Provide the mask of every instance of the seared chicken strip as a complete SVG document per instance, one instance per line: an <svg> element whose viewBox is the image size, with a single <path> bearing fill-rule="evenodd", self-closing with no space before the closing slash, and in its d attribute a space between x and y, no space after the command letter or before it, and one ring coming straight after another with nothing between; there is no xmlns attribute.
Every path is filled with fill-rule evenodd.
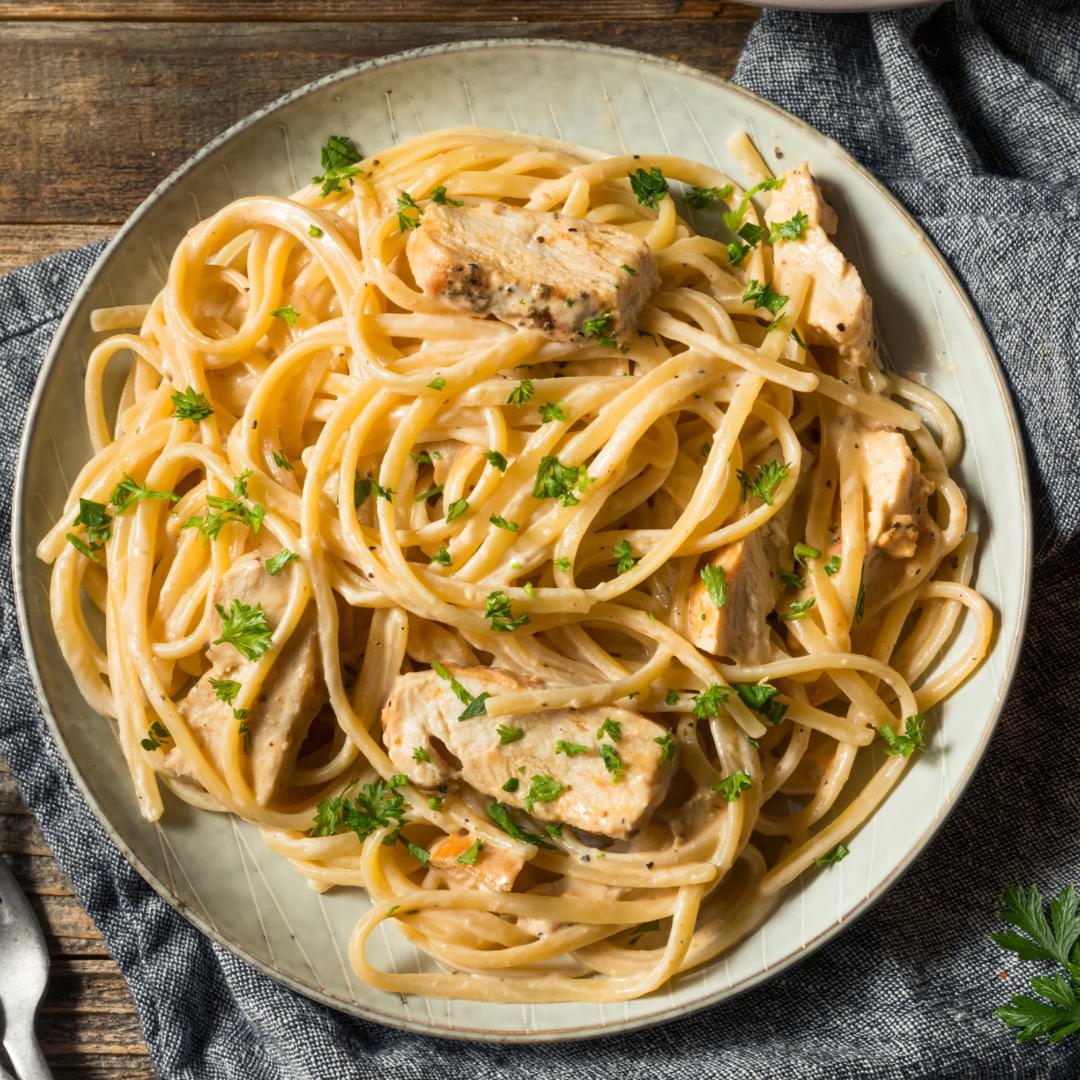
<svg viewBox="0 0 1080 1080"><path fill-rule="evenodd" d="M933 527L927 508L927 499L934 486L922 476L920 466L902 433L882 428L863 432L858 438L859 467L866 495L866 528L868 553L879 548L894 559L908 559L915 554L919 539L920 530Z"/></svg>
<svg viewBox="0 0 1080 1080"><path fill-rule="evenodd" d="M715 655L729 657L741 664L758 664L771 659L770 630L766 617L774 610L783 588L779 571L793 568L788 532L792 504L790 500L762 526L741 539L717 549L702 560L701 566L711 565L722 569L727 590L727 601L719 609L710 596L699 571L691 588L688 609L687 638L699 648ZM763 503L754 497L742 504L732 520L739 520Z"/></svg>
<svg viewBox="0 0 1080 1080"><path fill-rule="evenodd" d="M394 767L420 788L433 788L452 779L461 779L481 792L509 805L524 808L540 821L565 823L611 838L628 838L644 826L667 792L675 762L661 765L666 729L629 710L612 707L552 710L514 715L497 721L482 715L459 721L464 706L447 681L433 670L398 676L382 716L385 744ZM544 689L542 683L520 678L505 670L481 667L462 668L447 664L448 674L475 698L484 693L495 695ZM599 748L602 742L617 753L622 771L617 781L606 765ZM536 778L547 778L546 795L562 787L548 802L529 798ZM606 718L621 725L620 740L596 737ZM499 727L523 733L507 742L501 741ZM584 752L559 752L559 741L585 748ZM519 780L515 791L507 791L503 786L510 780Z"/></svg>
<svg viewBox="0 0 1080 1080"><path fill-rule="evenodd" d="M316 621L316 610L313 604L308 607L269 672L246 721L251 746L246 756L256 799L265 806L291 775L299 749L314 718L329 698L323 675ZM239 720L233 715L233 705L218 698L212 681L230 680L242 684L249 678L256 664L245 659L232 643L212 644L206 654L212 665L178 706L181 714L211 760L222 760L221 739L234 737ZM286 612L291 588L291 573L268 574L262 557L254 551L241 557L223 576L211 601L229 611L235 599L250 607L260 606L272 631ZM351 609L339 610L345 663L355 654L351 631ZM180 750L174 747L166 756L165 767L176 775L188 773ZM215 609L211 615L210 640L222 636L222 619Z"/></svg>
<svg viewBox="0 0 1080 1080"><path fill-rule="evenodd" d="M775 281L778 292L788 292L794 272L800 271L811 276L813 281L802 316L806 323L808 343L832 346L857 354L869 348L873 337L871 303L858 272L829 239L838 226L835 212L825 201L805 162L782 174L784 183L774 194L764 217L767 225L791 220L800 210L808 219L801 239L779 239L772 248Z"/></svg>
<svg viewBox="0 0 1080 1080"><path fill-rule="evenodd" d="M406 247L414 278L427 296L439 299L448 308L476 315L491 314L510 325L536 329L555 341L579 343L595 340L621 341L633 332L639 313L660 282L654 258L643 240L616 226L489 202L473 208L429 204ZM585 324L602 319L600 327Z"/></svg>

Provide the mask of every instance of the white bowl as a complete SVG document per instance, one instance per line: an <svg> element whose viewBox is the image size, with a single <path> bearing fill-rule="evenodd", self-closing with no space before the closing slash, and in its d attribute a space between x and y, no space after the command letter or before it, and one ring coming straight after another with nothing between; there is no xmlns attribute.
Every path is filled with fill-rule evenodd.
<svg viewBox="0 0 1080 1080"><path fill-rule="evenodd" d="M466 43L419 50L360 65L299 90L234 126L183 165L135 212L94 267L63 320L40 375L27 419L16 480L13 531L15 585L25 652L46 719L76 782L109 835L155 889L203 932L263 972L323 1003L380 1022L442 1036L510 1041L538 1041L593 1036L658 1022L727 998L775 974L833 936L893 884L941 825L969 781L994 728L1016 665L1028 600L1031 543L1030 500L1018 429L999 365L974 310L935 249L893 198L837 145L778 108L730 83L669 61L602 47L536 41ZM84 360L100 337L89 330L90 309L119 302L149 302L161 286L171 251L191 226L238 196L258 193L289 194L318 169L319 149L330 133L348 133L368 152L421 131L471 123L558 137L611 152L674 152L742 174L723 146L730 132L745 128L768 159L783 167L805 160L828 189L841 218L840 244L860 270L872 294L890 355L901 372L915 371L956 410L968 441L957 473L971 500L971 527L981 535L976 583L997 612L998 626L988 658L962 689L934 711L931 748L914 762L874 817L848 843L852 854L841 864L803 876L764 927L726 955L643 999L619 1005L565 1004L525 1006L404 998L368 988L347 969L346 944L355 921L369 905L364 892L339 888L319 897L246 825L184 805L167 793L160 828L141 819L112 726L84 702L59 652L42 583L49 575L33 552L67 495L66 481L91 454L82 403ZM373 961L414 971L420 955L391 927L371 942Z"/></svg>

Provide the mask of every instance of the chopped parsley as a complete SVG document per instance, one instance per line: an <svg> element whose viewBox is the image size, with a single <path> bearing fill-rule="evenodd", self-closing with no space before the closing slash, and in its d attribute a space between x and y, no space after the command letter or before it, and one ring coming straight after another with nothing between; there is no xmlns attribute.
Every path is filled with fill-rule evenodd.
<svg viewBox="0 0 1080 1080"><path fill-rule="evenodd" d="M662 736L656 737L651 741L661 746L661 755L658 764L661 768L673 761L675 752L676 746L673 734L669 731Z"/></svg>
<svg viewBox="0 0 1080 1080"><path fill-rule="evenodd" d="M501 789L509 793L513 793L518 790L520 783L519 779L516 777L511 777L506 780Z"/></svg>
<svg viewBox="0 0 1080 1080"><path fill-rule="evenodd" d="M711 717L718 717L720 707L726 707L728 698L728 689L718 684L712 684L699 695L692 698L693 710L696 717L701 720L705 720Z"/></svg>
<svg viewBox="0 0 1080 1080"><path fill-rule="evenodd" d="M531 813L533 805L537 802L550 803L557 799L565 790L563 785L548 775L533 775L531 779L531 785L527 796L524 801L524 808L527 813Z"/></svg>
<svg viewBox="0 0 1080 1080"><path fill-rule="evenodd" d="M559 739L556 743L556 756L561 753L566 755L571 758L576 755L586 754L589 750L586 746L563 739Z"/></svg>
<svg viewBox="0 0 1080 1080"><path fill-rule="evenodd" d="M841 559L837 556L832 556L825 567L825 572L829 577L833 576L839 572L841 568Z"/></svg>
<svg viewBox="0 0 1080 1080"><path fill-rule="evenodd" d="M860 572L860 580L854 612L856 623L861 623L864 614L865 598L865 566Z"/></svg>
<svg viewBox="0 0 1080 1080"><path fill-rule="evenodd" d="M621 776L623 765L622 761L615 748L605 743L600 745L599 749L601 757L607 770L611 775L613 783L618 783Z"/></svg>
<svg viewBox="0 0 1080 1080"><path fill-rule="evenodd" d="M755 309L765 308L775 315L782 309L790 298L786 295L780 294L774 291L770 281L761 286L757 279L750 279L742 298L744 302L751 302L755 305Z"/></svg>
<svg viewBox="0 0 1080 1080"><path fill-rule="evenodd" d="M272 451L272 457L275 465L287 472L294 472L294 467L282 450L280 453L277 451Z"/></svg>
<svg viewBox="0 0 1080 1080"><path fill-rule="evenodd" d="M714 605L719 609L725 605L727 598L727 587L724 568L718 565L705 565L701 570L702 581Z"/></svg>
<svg viewBox="0 0 1080 1080"><path fill-rule="evenodd" d="M639 168L634 172L628 174L632 191L641 205L654 209L658 209L658 202L668 194L669 186L659 167L653 166L647 174L644 169Z"/></svg>
<svg viewBox="0 0 1080 1080"><path fill-rule="evenodd" d="M445 379L441 377L436 377L427 384L426 387L435 391L440 391L444 389L446 384Z"/></svg>
<svg viewBox="0 0 1080 1080"><path fill-rule="evenodd" d="M431 193L429 197L430 201L438 205L450 205L458 207L464 206L463 201L458 201L447 198L445 185L438 185Z"/></svg>
<svg viewBox="0 0 1080 1080"><path fill-rule="evenodd" d="M643 935L652 932L660 931L660 922L658 919L649 921L639 925L632 934L629 941L630 946L634 946Z"/></svg>
<svg viewBox="0 0 1080 1080"><path fill-rule="evenodd" d="M543 456L539 465L533 491L533 497L538 499L557 498L563 508L578 505L579 501L574 494L575 486L578 492L582 492L588 480L585 466L564 466L556 456Z"/></svg>
<svg viewBox="0 0 1080 1080"><path fill-rule="evenodd" d="M486 715L486 702L491 695L486 691L471 700L465 709L458 717L458 721L463 721L477 717L477 716Z"/></svg>
<svg viewBox="0 0 1080 1080"><path fill-rule="evenodd" d="M418 228L423 211L407 191L403 191L397 200L398 211L397 216L400 232L404 233L411 228ZM414 210L418 213L414 217L406 211Z"/></svg>
<svg viewBox="0 0 1080 1080"><path fill-rule="evenodd" d="M510 521L500 516L493 513L489 518L490 523L501 529L512 532L518 532L520 527L517 522Z"/></svg>
<svg viewBox="0 0 1080 1080"><path fill-rule="evenodd" d="M773 506L772 497L782 480L788 475L790 464L781 463L777 458L757 466L756 476L752 478L742 470L737 470L736 475L740 484L743 502L747 500L749 493L759 498L767 505Z"/></svg>
<svg viewBox="0 0 1080 1080"><path fill-rule="evenodd" d="M488 813L496 827L510 835L512 839L525 843L530 843L542 848L553 850L558 850L555 846L537 835L524 831L510 818L507 805L497 802L492 802L487 806Z"/></svg>
<svg viewBox="0 0 1080 1080"><path fill-rule="evenodd" d="M660 343L657 337L654 333L641 330L638 330L638 338L644 337L651 338L655 346L659 348Z"/></svg>
<svg viewBox="0 0 1080 1080"><path fill-rule="evenodd" d="M211 687L215 690L216 699L224 702L228 704L234 700L242 689L242 684L238 681L227 679L218 680L211 678L210 683Z"/></svg>
<svg viewBox="0 0 1080 1080"><path fill-rule="evenodd" d="M725 200L731 193L733 185L729 183L719 187L712 187L704 188L693 186L684 196L684 204L696 209L709 209L715 199Z"/></svg>
<svg viewBox="0 0 1080 1080"><path fill-rule="evenodd" d="M152 752L158 749L167 741L171 738L170 734L160 721L154 719L149 728L147 734L147 738L141 740L140 744L145 751Z"/></svg>
<svg viewBox="0 0 1080 1080"><path fill-rule="evenodd" d="M784 177L767 179L749 189L742 197L737 207L734 211L724 213L724 220L728 227L733 232L738 228L752 196L761 191L774 190L780 188L784 182Z"/></svg>
<svg viewBox="0 0 1080 1080"><path fill-rule="evenodd" d="M84 525L89 539L92 545L96 543L104 544L110 539L112 518L106 511L106 505L83 498L79 498L80 510L73 523L74 526Z"/></svg>
<svg viewBox="0 0 1080 1080"><path fill-rule="evenodd" d="M729 804L741 798L742 791L751 789L753 785L751 777L742 770L738 770L709 789L721 793Z"/></svg>
<svg viewBox="0 0 1080 1080"><path fill-rule="evenodd" d="M277 308L271 313L272 317L281 318L291 328L295 328L300 316L290 305Z"/></svg>
<svg viewBox="0 0 1080 1080"><path fill-rule="evenodd" d="M506 745L521 739L525 733L524 729L518 728L512 728L499 724L497 730L500 745Z"/></svg>
<svg viewBox="0 0 1080 1080"><path fill-rule="evenodd" d="M788 705L771 700L781 692L776 688L767 683L756 683L754 684L732 684L732 688L747 706L762 715L774 726L780 723L786 714Z"/></svg>
<svg viewBox="0 0 1080 1080"><path fill-rule="evenodd" d="M437 660L433 660L431 666L438 676L445 680L451 678L448 670L442 663Z"/></svg>
<svg viewBox="0 0 1080 1080"><path fill-rule="evenodd" d="M769 243L776 243L778 239L801 240L808 223L808 216L798 209L793 217L785 221L772 223L769 238Z"/></svg>
<svg viewBox="0 0 1080 1080"><path fill-rule="evenodd" d="M412 756L415 763L431 763L432 760L427 750L420 746L413 747Z"/></svg>
<svg viewBox="0 0 1080 1080"><path fill-rule="evenodd" d="M592 336L596 338L596 344L606 348L616 349L617 344L614 332L609 326L610 320L614 317L610 312L593 319L585 320L582 329L585 336Z"/></svg>
<svg viewBox="0 0 1080 1080"><path fill-rule="evenodd" d="M613 547L613 553L617 559L617 574L621 575L632 570L637 563L633 556L631 544L625 539Z"/></svg>
<svg viewBox="0 0 1080 1080"><path fill-rule="evenodd" d="M565 557L560 557L555 560L554 564L559 571L567 572L571 571L572 567L569 559Z"/></svg>
<svg viewBox="0 0 1080 1080"><path fill-rule="evenodd" d="M527 379L521 381L517 387L511 392L507 400L507 404L514 404L519 410L530 401L534 391L534 387L532 381Z"/></svg>
<svg viewBox="0 0 1080 1080"><path fill-rule="evenodd" d="M797 591L805 587L805 577L801 576L794 572L785 570L780 572L779 576L781 580L790 591Z"/></svg>
<svg viewBox="0 0 1080 1080"><path fill-rule="evenodd" d="M665 704L669 706L675 706L679 701L679 693L673 689L669 689L665 697Z"/></svg>
<svg viewBox="0 0 1080 1080"><path fill-rule="evenodd" d="M540 409L541 423L546 424L555 421L566 421L568 418L562 407L564 403L563 401L554 401L540 405Z"/></svg>
<svg viewBox="0 0 1080 1080"><path fill-rule="evenodd" d="M925 750L924 735L925 715L921 712L905 718L905 732L897 735L888 724L883 725L879 732L886 743L885 754L909 757L914 750Z"/></svg>
<svg viewBox="0 0 1080 1080"><path fill-rule="evenodd" d="M164 499L175 502L181 497L171 492L162 492L149 489L132 478L126 472L122 474L124 479L115 486L109 500L116 508L115 512L117 517L141 499L152 499L157 500Z"/></svg>
<svg viewBox="0 0 1080 1080"><path fill-rule="evenodd" d="M842 843L838 843L832 850L823 857L813 859L813 864L817 867L821 867L833 863L838 863L844 859L850 852Z"/></svg>
<svg viewBox="0 0 1080 1080"><path fill-rule="evenodd" d="M813 595L806 599L801 601L792 602L788 613L779 616L780 621L788 622L804 619L811 608L813 608L816 602L816 597Z"/></svg>
<svg viewBox="0 0 1080 1080"><path fill-rule="evenodd" d="M313 238L318 238L324 236L324 231L313 224L309 226L308 235Z"/></svg>
<svg viewBox="0 0 1080 1080"><path fill-rule="evenodd" d="M66 536L67 541L86 557L96 562L100 562L97 556L96 552L101 550L101 545L96 544L90 546L74 534L69 532Z"/></svg>
<svg viewBox="0 0 1080 1080"><path fill-rule="evenodd" d="M430 810L437 812L443 812L443 802L444 796L433 796L428 798L428 806Z"/></svg>
<svg viewBox="0 0 1080 1080"><path fill-rule="evenodd" d="M321 194L324 198L336 191L344 191L339 182L357 175L362 171L355 164L361 160L361 155L349 145L349 136L331 135L321 150L321 164L324 171L322 175L313 177L311 182L323 184Z"/></svg>
<svg viewBox="0 0 1080 1080"><path fill-rule="evenodd" d="M252 607L234 598L228 615L221 604L214 605L223 622L221 636L213 644L227 643L233 645L248 661L254 661L264 654L270 647L272 642L272 634L260 603Z"/></svg>
<svg viewBox="0 0 1080 1080"><path fill-rule="evenodd" d="M483 457L488 461L491 466L505 473L508 466L507 458L501 453L496 450L492 450L483 453Z"/></svg>
<svg viewBox="0 0 1080 1080"><path fill-rule="evenodd" d="M248 724L248 720L251 710L239 709L233 709L234 718L240 721L238 733L243 736L243 752L248 755L252 747L252 739Z"/></svg>
<svg viewBox="0 0 1080 1080"><path fill-rule="evenodd" d="M636 277L638 272L626 264L622 264L620 267L632 277Z"/></svg>
<svg viewBox="0 0 1080 1080"><path fill-rule="evenodd" d="M561 839L562 835L562 831L564 827L563 823L547 822L543 824L544 830L554 839Z"/></svg>
<svg viewBox="0 0 1080 1080"><path fill-rule="evenodd" d="M512 615L511 601L500 589L488 595L486 601L484 617L489 619L491 630L499 632L511 632L529 623L530 619L526 611L515 617Z"/></svg>
<svg viewBox="0 0 1080 1080"><path fill-rule="evenodd" d="M185 392L174 391L171 397L177 419L186 419L199 422L206 419L214 412L205 395L188 386Z"/></svg>
<svg viewBox="0 0 1080 1080"><path fill-rule="evenodd" d="M622 723L611 718L606 718L596 732L597 739L602 739L605 735L616 742L621 741L621 731Z"/></svg>
<svg viewBox="0 0 1080 1080"><path fill-rule="evenodd" d="M205 516L193 516L183 525L182 529L194 528L204 535L204 543L216 540L222 528L228 523L238 523L252 528L257 536L266 512L261 505L253 502L250 508L241 500L248 499L247 482L252 475L251 470L245 470L240 476L235 478L231 497L206 495L207 511Z"/></svg>
<svg viewBox="0 0 1080 1080"><path fill-rule="evenodd" d="M441 494L443 490L443 485L436 485L419 495L415 496L413 502L416 503L424 502L430 497Z"/></svg>
<svg viewBox="0 0 1080 1080"><path fill-rule="evenodd" d="M310 833L314 837L334 835L341 827L354 832L362 842L379 828L393 829L381 842L387 846L393 846L397 841L409 808L397 788L407 781L405 777L395 776L390 781L364 785L353 799L346 796L358 781L353 781L336 797L330 797L319 802L316 809L315 824ZM429 853L406 842L409 851L426 865ZM423 858L416 852L423 851Z"/></svg>
<svg viewBox="0 0 1080 1080"><path fill-rule="evenodd" d="M474 866L477 858L483 846L482 840L478 837L469 848L468 850L459 855L455 862L459 864Z"/></svg>
<svg viewBox="0 0 1080 1080"><path fill-rule="evenodd" d="M469 504L466 499L462 498L452 502L448 507L445 520L449 523L464 513L468 508Z"/></svg>
<svg viewBox="0 0 1080 1080"><path fill-rule="evenodd" d="M443 566L448 567L452 565L452 560L448 551L444 546L440 546L438 554L430 559L431 563L438 563Z"/></svg>
<svg viewBox="0 0 1080 1080"><path fill-rule="evenodd" d="M822 554L820 550L800 542L795 544L793 551L793 555L796 562L801 562L804 566L808 566L808 560L813 559L819 559Z"/></svg>
<svg viewBox="0 0 1080 1080"><path fill-rule="evenodd" d="M375 496L381 498L391 503L396 492L388 488L384 488L372 477L361 478L356 472L353 487L354 506L359 507L374 492Z"/></svg>

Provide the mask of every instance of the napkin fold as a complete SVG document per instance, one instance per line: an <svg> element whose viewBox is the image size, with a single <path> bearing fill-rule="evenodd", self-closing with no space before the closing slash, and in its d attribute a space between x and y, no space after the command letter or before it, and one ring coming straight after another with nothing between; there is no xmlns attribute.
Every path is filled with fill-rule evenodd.
<svg viewBox="0 0 1080 1080"><path fill-rule="evenodd" d="M587 1042L515 1047L450 1041L407 1034L326 1009L266 978L206 939L149 888L108 839L71 781L37 708L22 653L13 603L9 542L0 541L0 747L48 841L131 985L151 1052L162 1078L262 1080L622 1078L756 1078L1067 1077L1080 1067L1080 1035L1054 1048L1044 1041L1019 1046L992 1012L1035 971L1011 970L1007 954L988 940L1003 885L1035 882L1047 892L1080 880L1080 786L1076 781L1075 675L1080 669L1077 523L1080 515L1080 333L1075 309L1080 247L1080 8L1064 0L960 0L942 7L852 17L765 11L749 37L735 79L834 137L892 189L933 238L970 292L1002 359L1021 416L1034 487L1037 561L1027 645L1006 712L984 762L958 809L905 878L862 919L802 964L730 1002L651 1029ZM0 393L10 420L0 435L0 519L8 529L18 436L36 375L60 317L103 245L92 245L0 277Z"/></svg>

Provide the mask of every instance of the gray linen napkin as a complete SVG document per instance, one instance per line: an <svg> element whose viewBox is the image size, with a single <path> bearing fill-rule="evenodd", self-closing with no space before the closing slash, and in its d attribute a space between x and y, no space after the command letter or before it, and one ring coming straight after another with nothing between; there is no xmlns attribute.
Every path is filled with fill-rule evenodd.
<svg viewBox="0 0 1080 1080"><path fill-rule="evenodd" d="M1036 499L1037 568L1028 642L1007 711L984 764L955 814L907 876L864 918L806 962L734 1001L652 1030L585 1043L520 1048L458 1043L404 1034L322 1008L264 977L209 942L154 894L107 839L67 775L34 702L19 644L11 594L9 544L0 543L0 746L48 840L131 984L152 1054L163 1077L299 1080L303 1078L436 1078L733 1077L1066 1077L1080 1066L1080 1036L1059 1046L1017 1045L992 1011L1020 986L1019 970L1002 982L1007 956L987 939L1003 884L1037 882L1047 891L1080 879L1080 787L1076 782L1074 674L1080 666L1080 594L1075 573L1080 492L1077 272L1080 261L1080 11L1072 3L960 2L943 8L855 17L766 12L751 35L735 78L836 138L889 184L928 230L967 286L1005 364L1025 428ZM0 520L8 522L18 429L40 361L64 309L98 252L99 246L59 256L0 279L0 396L11 420L0 435Z"/></svg>

